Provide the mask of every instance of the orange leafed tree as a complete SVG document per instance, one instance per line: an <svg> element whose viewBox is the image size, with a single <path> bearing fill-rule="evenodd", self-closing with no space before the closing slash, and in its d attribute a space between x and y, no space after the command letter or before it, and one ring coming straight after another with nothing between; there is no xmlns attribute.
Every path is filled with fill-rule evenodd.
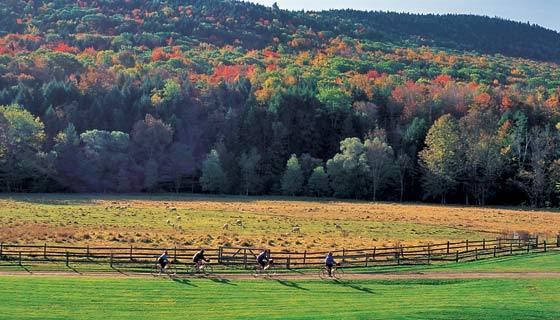
<svg viewBox="0 0 560 320"><path fill-rule="evenodd" d="M163 48L159 47L152 49L151 59L153 62L160 61L164 61L168 59L169 57L167 53L165 52Z"/></svg>
<svg viewBox="0 0 560 320"><path fill-rule="evenodd" d="M52 49L57 52L72 53L76 53L79 51L78 48L71 46L63 42L60 42Z"/></svg>
<svg viewBox="0 0 560 320"><path fill-rule="evenodd" d="M489 106L492 100L492 98L488 93L484 92L479 94L474 97L474 101L477 105L482 106Z"/></svg>

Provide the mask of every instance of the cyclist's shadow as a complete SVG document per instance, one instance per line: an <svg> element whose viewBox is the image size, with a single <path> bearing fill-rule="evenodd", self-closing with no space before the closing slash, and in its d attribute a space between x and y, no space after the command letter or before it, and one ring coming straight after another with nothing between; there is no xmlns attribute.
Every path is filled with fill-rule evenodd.
<svg viewBox="0 0 560 320"><path fill-rule="evenodd" d="M293 281L283 280L279 279L275 279L276 282L287 287L293 288L306 291L310 291L308 290L310 289L302 287L297 283Z"/></svg>
<svg viewBox="0 0 560 320"><path fill-rule="evenodd" d="M175 278L173 277L171 278L173 282L180 284L195 287L199 287L190 281L190 280L182 278Z"/></svg>
<svg viewBox="0 0 560 320"><path fill-rule="evenodd" d="M229 285L233 286L237 286L237 284L233 283L228 279L224 278L217 278L211 277L213 278L208 278L212 281L216 283Z"/></svg>
<svg viewBox="0 0 560 320"><path fill-rule="evenodd" d="M371 294L375 294L375 293L372 289L355 284L348 282L343 281L341 280L335 279L333 282L333 283L346 287L360 291L366 293Z"/></svg>

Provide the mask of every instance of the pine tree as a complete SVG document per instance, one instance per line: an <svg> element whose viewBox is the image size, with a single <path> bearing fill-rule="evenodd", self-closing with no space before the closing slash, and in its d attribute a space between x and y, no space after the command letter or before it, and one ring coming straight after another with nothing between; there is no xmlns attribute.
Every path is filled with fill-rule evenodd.
<svg viewBox="0 0 560 320"><path fill-rule="evenodd" d="M223 169L220 161L220 157L216 149L211 150L203 164L202 171L202 175L200 178L200 183L204 191L213 192L213 193L224 192L227 185L227 179Z"/></svg>
<svg viewBox="0 0 560 320"><path fill-rule="evenodd" d="M297 157L294 153L286 163L286 169L282 177L281 185L282 191L285 195L289 195L294 196L298 194L302 191L303 182L304 182L302 170Z"/></svg>
<svg viewBox="0 0 560 320"><path fill-rule="evenodd" d="M257 171L257 166L261 158L256 149L257 148L252 148L250 152L242 154L239 161L239 165L241 169L241 177L243 181L244 193L248 195L257 191L259 187L260 183L260 177Z"/></svg>
<svg viewBox="0 0 560 320"><path fill-rule="evenodd" d="M313 171L309 179L308 184L308 188L309 192L318 197L324 196L330 194L329 179L327 174L322 166L317 166Z"/></svg>

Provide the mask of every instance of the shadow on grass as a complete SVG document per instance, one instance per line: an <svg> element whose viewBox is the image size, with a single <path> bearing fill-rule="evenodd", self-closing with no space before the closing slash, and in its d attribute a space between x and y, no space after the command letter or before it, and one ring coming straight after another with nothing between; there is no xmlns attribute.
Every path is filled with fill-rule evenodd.
<svg viewBox="0 0 560 320"><path fill-rule="evenodd" d="M211 281L220 284L230 285L232 286L236 286L238 285L233 283L229 280L224 278L219 278L220 277L216 278L209 278Z"/></svg>
<svg viewBox="0 0 560 320"><path fill-rule="evenodd" d="M173 282L174 282L178 284L189 286L195 287L199 287L190 281L190 280L182 278L171 278Z"/></svg>
<svg viewBox="0 0 560 320"><path fill-rule="evenodd" d="M67 265L67 268L74 272L78 274L82 274L82 272L81 272L75 268L69 265Z"/></svg>
<svg viewBox="0 0 560 320"><path fill-rule="evenodd" d="M293 281L283 280L279 279L275 279L276 282L284 286L297 289L300 290L309 291L309 289L302 287L297 283Z"/></svg>
<svg viewBox="0 0 560 320"><path fill-rule="evenodd" d="M375 292L371 289L354 283L348 282L341 280L335 279L333 282L333 283L344 287L353 289L359 291L369 294L375 294Z"/></svg>
<svg viewBox="0 0 560 320"><path fill-rule="evenodd" d="M32 272L32 271L23 265L19 265L20 268L27 272L31 274Z"/></svg>

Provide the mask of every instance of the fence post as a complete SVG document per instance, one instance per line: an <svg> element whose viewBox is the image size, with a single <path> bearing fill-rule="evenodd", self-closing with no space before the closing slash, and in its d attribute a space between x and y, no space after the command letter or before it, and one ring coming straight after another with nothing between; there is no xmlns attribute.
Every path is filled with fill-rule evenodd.
<svg viewBox="0 0 560 320"><path fill-rule="evenodd" d="M88 259L89 261L90 257L90 250L89 245L87 245L86 250L86 259Z"/></svg>
<svg viewBox="0 0 560 320"><path fill-rule="evenodd" d="M343 254L342 258L342 262L344 263L346 259L345 247L344 249L343 247L342 252L343 250L342 256Z"/></svg>
<svg viewBox="0 0 560 320"><path fill-rule="evenodd" d="M130 247L129 258L132 263L133 260L133 246L131 245Z"/></svg>
<svg viewBox="0 0 560 320"><path fill-rule="evenodd" d="M431 260L431 245L428 245L428 264L430 264Z"/></svg>
<svg viewBox="0 0 560 320"><path fill-rule="evenodd" d="M484 247L486 247L485 244L485 239L483 239L483 250L487 249Z"/></svg>
<svg viewBox="0 0 560 320"><path fill-rule="evenodd" d="M528 241L527 246L527 253L531 252L530 251L530 244Z"/></svg>
<svg viewBox="0 0 560 320"><path fill-rule="evenodd" d="M447 245L447 254L451 253L450 252L450 243L448 240Z"/></svg>
<svg viewBox="0 0 560 320"><path fill-rule="evenodd" d="M70 252L66 251L66 266L69 267L69 253Z"/></svg>
<svg viewBox="0 0 560 320"><path fill-rule="evenodd" d="M19 251L18 258L18 262L19 266L22 266L22 255L21 251Z"/></svg>
<svg viewBox="0 0 560 320"><path fill-rule="evenodd" d="M539 244L539 238L538 240L539 236L537 234L535 237L535 248L537 248L538 250Z"/></svg>
<svg viewBox="0 0 560 320"><path fill-rule="evenodd" d="M222 258L222 246L218 247L218 264L221 264Z"/></svg>
<svg viewBox="0 0 560 320"><path fill-rule="evenodd" d="M0 242L0 260L4 259L3 258L2 252L3 250L3 242Z"/></svg>
<svg viewBox="0 0 560 320"><path fill-rule="evenodd" d="M244 268L247 269L247 250L245 247L244 252Z"/></svg>
<svg viewBox="0 0 560 320"><path fill-rule="evenodd" d="M467 238L466 243L466 252L470 251L469 250L469 241Z"/></svg>
<svg viewBox="0 0 560 320"><path fill-rule="evenodd" d="M402 244L400 247L400 252L401 258L405 259L404 258L404 250Z"/></svg>
<svg viewBox="0 0 560 320"><path fill-rule="evenodd" d="M478 248L475 248L475 260L478 260Z"/></svg>
<svg viewBox="0 0 560 320"><path fill-rule="evenodd" d="M174 250L174 256L173 261L174 263L177 262L177 248L175 245Z"/></svg>
<svg viewBox="0 0 560 320"><path fill-rule="evenodd" d="M287 269L290 269L291 260L291 256L289 255L288 254L287 261L286 265Z"/></svg>
<svg viewBox="0 0 560 320"><path fill-rule="evenodd" d="M558 234L557 237L556 242L556 246L559 247L560 247L560 234ZM0 245L0 256L1 254L1 243Z"/></svg>
<svg viewBox="0 0 560 320"><path fill-rule="evenodd" d="M510 255L514 254L513 253L513 242L510 242Z"/></svg>
<svg viewBox="0 0 560 320"><path fill-rule="evenodd" d="M497 251L497 247L495 246L494 245L493 252L493 256L495 259Z"/></svg>
<svg viewBox="0 0 560 320"><path fill-rule="evenodd" d="M111 252L110 255L110 267L113 268L113 252Z"/></svg>
<svg viewBox="0 0 560 320"><path fill-rule="evenodd" d="M369 259L367 251L365 253L365 267L368 267L368 261Z"/></svg>
<svg viewBox="0 0 560 320"><path fill-rule="evenodd" d="M305 250L304 252L303 259L303 263L305 267L306 264L306 260L307 250Z"/></svg>
<svg viewBox="0 0 560 320"><path fill-rule="evenodd" d="M456 263L460 262L459 261L459 252L457 249L456 254Z"/></svg>
<svg viewBox="0 0 560 320"><path fill-rule="evenodd" d="M43 252L44 260L47 260L47 244L45 243L43 248Z"/></svg>
<svg viewBox="0 0 560 320"><path fill-rule="evenodd" d="M547 243L545 239L543 242L544 248L544 252L547 252Z"/></svg>
<svg viewBox="0 0 560 320"><path fill-rule="evenodd" d="M374 263L375 262L376 248L375 246L373 249L372 259Z"/></svg>

